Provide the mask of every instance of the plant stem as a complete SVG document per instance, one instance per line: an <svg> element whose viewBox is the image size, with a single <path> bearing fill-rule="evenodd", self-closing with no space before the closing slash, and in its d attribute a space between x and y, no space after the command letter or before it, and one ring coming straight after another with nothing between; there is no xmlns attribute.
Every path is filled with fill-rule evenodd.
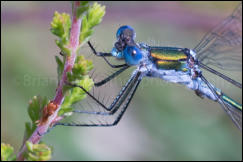
<svg viewBox="0 0 243 162"><path fill-rule="evenodd" d="M70 34L70 40L69 47L71 51L71 55L67 56L62 77L58 86L56 90L56 94L53 100L53 104L58 105L58 106L54 113L50 116L49 116L47 121L43 124L38 125L36 129L33 133L28 140L29 141L34 144L38 143L42 137L47 131L49 127L57 122L63 118L58 117L58 112L64 99L64 96L62 92L64 86L67 79L67 72L69 72L72 70L76 57L76 51L79 44L79 39L81 24L81 18L77 18L76 15L76 10L77 8L80 4L80 2L73 2L74 4L73 8L72 23ZM20 150L17 157L17 160L24 160L24 158L23 153L24 153L26 149L26 145L24 144Z"/></svg>

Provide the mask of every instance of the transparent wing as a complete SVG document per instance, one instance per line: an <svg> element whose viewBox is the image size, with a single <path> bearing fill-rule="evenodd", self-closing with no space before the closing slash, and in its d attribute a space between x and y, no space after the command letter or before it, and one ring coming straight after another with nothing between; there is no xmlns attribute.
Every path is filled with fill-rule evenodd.
<svg viewBox="0 0 243 162"><path fill-rule="evenodd" d="M193 50L197 53L197 57L198 61L202 62L206 65L212 65L224 70L242 70L242 4L238 4L240 5L233 11L232 15L227 18L221 23L215 27L212 31L205 35L203 39L201 41Z"/></svg>
<svg viewBox="0 0 243 162"><path fill-rule="evenodd" d="M105 107L109 108L112 103L117 96L120 92L122 87L126 84L132 74L133 68L111 68L105 61L102 57L98 57L91 53L89 47L87 47L87 52L90 55L86 55L85 58L92 61L94 65L94 69L90 72L89 76L93 79L94 83L99 83L98 86L93 86L89 93L95 98L101 102ZM72 114L69 118L64 121L66 123L70 123L70 121L74 121L74 123L78 124L82 123L82 124L105 123L109 123L113 120L116 115L112 116L103 115L92 115L92 112L100 112L105 114L110 111L105 110L104 107L96 102L91 97L87 95L87 97L81 101L76 103L72 107L76 112ZM122 60L118 60L114 58L108 57L108 61L114 65L122 64L125 62ZM107 80L110 76L114 75L117 71L122 71L117 75L112 78ZM77 111L82 112L87 112L85 113L76 113ZM98 49L100 48L95 47Z"/></svg>
<svg viewBox="0 0 243 162"><path fill-rule="evenodd" d="M230 111L230 114L228 113L236 125L241 131L242 129L242 112L239 110L234 108L230 105L226 105L228 106L228 110Z"/></svg>
<svg viewBox="0 0 243 162"><path fill-rule="evenodd" d="M201 78L204 82L208 86L211 91L215 96L218 100L217 101L221 106L223 110L227 113L236 126L241 130L242 130L242 111L234 107L228 103L226 102L222 99L222 94L221 96L217 94L216 90L212 87L212 86L207 80L204 76L201 76Z"/></svg>
<svg viewBox="0 0 243 162"><path fill-rule="evenodd" d="M117 100L116 104L114 104L112 111L108 112L89 112L88 114L92 116L93 115L97 116L96 117L96 122L92 121L89 123L72 122L66 123L58 123L55 125L72 126L78 126L97 127L109 127L118 124L125 112L135 93L138 86L142 79L141 73L140 72L136 72L129 80L125 86L123 87L121 91L123 93L119 93L119 96L114 100ZM100 103L99 101L89 94L89 92L85 92L90 95L88 96L92 98L93 98L94 102ZM76 111L72 113L86 114L84 113L86 112L78 112ZM109 122L108 121L109 117L113 118L113 121ZM99 116L104 118L102 119L106 118L106 120L100 120ZM78 87L82 89L84 88L80 87Z"/></svg>

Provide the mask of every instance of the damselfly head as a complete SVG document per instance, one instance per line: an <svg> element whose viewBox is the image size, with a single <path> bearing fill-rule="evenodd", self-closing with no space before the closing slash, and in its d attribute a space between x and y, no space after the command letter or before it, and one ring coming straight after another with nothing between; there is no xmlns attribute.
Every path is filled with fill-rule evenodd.
<svg viewBox="0 0 243 162"><path fill-rule="evenodd" d="M115 46L115 48L119 51L123 51L126 47L128 45L135 45L134 38L135 40L135 32L133 28L129 26L125 25L126 26L121 26L117 31L116 35L117 41L114 46Z"/></svg>
<svg viewBox="0 0 243 162"><path fill-rule="evenodd" d="M135 32L133 28L127 25L123 25L125 26L121 26L117 31L116 35L117 41L115 42L114 47L112 50L112 55L119 59L124 58L124 55L128 55L126 57L134 56L138 53L141 53L139 48L135 42L134 40L136 36ZM131 63L131 59L128 59L128 64L133 64L134 62L132 61ZM134 48L133 49L133 50L130 49Z"/></svg>

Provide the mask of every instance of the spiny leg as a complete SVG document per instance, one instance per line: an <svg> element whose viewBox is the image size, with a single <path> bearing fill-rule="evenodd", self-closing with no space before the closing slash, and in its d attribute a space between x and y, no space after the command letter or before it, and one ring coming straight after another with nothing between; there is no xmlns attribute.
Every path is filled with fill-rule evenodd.
<svg viewBox="0 0 243 162"><path fill-rule="evenodd" d="M131 66L126 65L128 66L125 66L120 69L106 78L96 83L93 84L97 87L98 87L103 85L111 80L122 73L124 71L130 67Z"/></svg>
<svg viewBox="0 0 243 162"><path fill-rule="evenodd" d="M103 108L108 111L112 111L114 107L118 102L124 93L128 88L129 86L136 77L139 74L137 73L135 74L133 74L127 82L122 88L118 95L117 96L109 107L107 107L91 94L87 91L81 86L69 83L66 83L66 84L71 86L80 88L89 96L97 103ZM95 114L103 114L103 112L95 112L81 111L75 110L74 112L78 113ZM116 108L115 111L117 111Z"/></svg>
<svg viewBox="0 0 243 162"><path fill-rule="evenodd" d="M98 87L103 85L111 80L122 73L124 71L130 67L130 66L126 64L122 64L124 65L120 67L123 67L106 78L96 83L93 84L97 87ZM59 54L63 56L64 56L64 55L61 51Z"/></svg>
<svg viewBox="0 0 243 162"><path fill-rule="evenodd" d="M93 111L95 112L89 111L75 110L72 112L77 113L83 113L87 114L100 115L107 116L112 115L117 112L118 108L119 110L119 106L117 106L117 104L122 103L123 99L124 101L124 95L126 98L126 94L128 94L133 86L134 86L135 82L137 79L137 77L135 77L133 81L132 79L132 82L128 81L125 86L124 85L122 89L119 94L109 107L110 108L109 112L107 112ZM124 91L122 94L121 91L124 89ZM125 87L126 87L128 88L124 88Z"/></svg>
<svg viewBox="0 0 243 162"><path fill-rule="evenodd" d="M123 67L128 66L127 64L113 65L105 58L108 57L112 56L112 54L110 53L96 52L96 51L93 46L90 42L89 40L88 43L88 44L94 54L97 56L103 57L103 58L107 63L110 67L115 68L119 68Z"/></svg>
<svg viewBox="0 0 243 162"><path fill-rule="evenodd" d="M84 124L66 123L56 123L55 126L57 125L70 126L79 126L96 127L105 127L114 126L119 123L119 122L127 109L128 106L136 91L138 86L142 79L141 77L140 79L140 73L138 73L138 74L134 80L133 84L131 84L128 90L122 98L120 102L115 106L115 109L119 109L119 108L126 99L127 99L126 103L125 104L121 109L121 111L118 115L116 119L111 123L101 123L95 124L97 123L88 124ZM130 96L129 94L130 92Z"/></svg>
<svg viewBox="0 0 243 162"><path fill-rule="evenodd" d="M227 105L223 100L220 94L219 96L213 86L209 83L203 75L200 76L200 77L203 81L209 88L216 98L218 103L220 103L221 106L224 110L231 118L231 119L237 127L241 130L242 128L242 123L236 119L239 117L236 118L236 114L232 114L232 112L234 112L231 107L227 106Z"/></svg>
<svg viewBox="0 0 243 162"><path fill-rule="evenodd" d="M88 44L91 49L94 55L95 54L96 56L100 56L109 57L113 55L110 53L96 52L95 48L93 46L90 42L89 40L88 43Z"/></svg>

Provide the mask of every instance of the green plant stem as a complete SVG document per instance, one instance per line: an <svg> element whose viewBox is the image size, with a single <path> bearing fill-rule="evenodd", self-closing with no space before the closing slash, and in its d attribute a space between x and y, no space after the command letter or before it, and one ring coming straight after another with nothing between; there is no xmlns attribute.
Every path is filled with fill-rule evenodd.
<svg viewBox="0 0 243 162"><path fill-rule="evenodd" d="M33 133L28 140L29 141L34 144L39 143L39 142L42 137L40 134L43 135L45 134L49 127L57 122L63 118L57 116L59 110L64 99L64 96L62 92L64 86L67 79L67 72L69 72L72 70L76 57L76 53L79 43L79 39L81 24L81 19L76 17L76 10L79 5L80 2L74 2L72 20L72 24L70 34L70 42L68 47L71 51L71 55L69 57L67 54L66 62L65 62L63 74L59 84L57 88L55 98L54 96L53 103L57 105L58 105L58 107L54 113L50 116L48 117L48 121L41 125L39 125ZM20 150L17 156L17 160L24 160L24 156L23 155L26 149L26 145L24 144L22 148Z"/></svg>

